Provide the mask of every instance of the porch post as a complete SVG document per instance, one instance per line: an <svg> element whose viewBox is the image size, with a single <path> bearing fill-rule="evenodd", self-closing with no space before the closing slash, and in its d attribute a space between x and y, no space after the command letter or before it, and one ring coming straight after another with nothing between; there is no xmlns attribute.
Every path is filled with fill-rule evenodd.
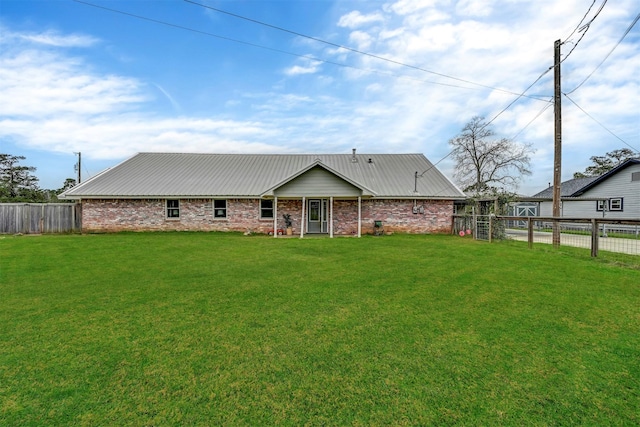
<svg viewBox="0 0 640 427"><path fill-rule="evenodd" d="M274 196L274 202L273 213L274 211L273 228L274 232L273 234L274 238L277 238L277 220L278 216L277 207L278 200L277 196Z"/></svg>
<svg viewBox="0 0 640 427"><path fill-rule="evenodd" d="M330 203L329 222L329 228L330 238L333 238L333 196L331 196L330 199Z"/></svg>
<svg viewBox="0 0 640 427"><path fill-rule="evenodd" d="M360 237L361 237L361 231L362 227L361 220L362 220L361 215L361 196L358 196L358 221L357 236Z"/></svg>
<svg viewBox="0 0 640 427"><path fill-rule="evenodd" d="M306 200L304 195L302 198L302 212L301 219L300 234L300 238L303 238L305 225L304 227L305 221L305 204Z"/></svg>

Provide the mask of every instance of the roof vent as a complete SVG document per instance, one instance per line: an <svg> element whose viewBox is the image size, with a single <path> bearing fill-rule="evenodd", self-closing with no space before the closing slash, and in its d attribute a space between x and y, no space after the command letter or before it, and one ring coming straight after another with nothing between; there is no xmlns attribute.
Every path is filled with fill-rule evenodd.
<svg viewBox="0 0 640 427"><path fill-rule="evenodd" d="M368 158L368 163L371 163L369 164L373 163L373 162L372 158Z"/></svg>
<svg viewBox="0 0 640 427"><path fill-rule="evenodd" d="M354 147L352 150L352 157L351 161L355 163L356 162L357 162L356 154L356 150Z"/></svg>

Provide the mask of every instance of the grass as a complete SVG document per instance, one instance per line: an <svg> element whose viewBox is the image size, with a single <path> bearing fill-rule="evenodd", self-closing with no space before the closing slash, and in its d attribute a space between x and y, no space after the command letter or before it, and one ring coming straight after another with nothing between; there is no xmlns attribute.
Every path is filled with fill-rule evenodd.
<svg viewBox="0 0 640 427"><path fill-rule="evenodd" d="M214 233L145 233L135 234L0 237L0 425L16 426L97 425L137 426L192 425L638 425L640 421L640 270L625 267L632 258L592 259L578 250L527 249L525 243L509 242L490 244L448 236L395 236L327 239L282 239Z"/></svg>

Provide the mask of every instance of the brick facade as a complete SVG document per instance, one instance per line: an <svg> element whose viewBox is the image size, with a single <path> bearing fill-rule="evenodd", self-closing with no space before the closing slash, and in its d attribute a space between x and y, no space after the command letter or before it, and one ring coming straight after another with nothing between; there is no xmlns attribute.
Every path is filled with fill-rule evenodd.
<svg viewBox="0 0 640 427"><path fill-rule="evenodd" d="M227 199L227 218L214 218L211 199L180 199L180 218L166 218L166 201L162 199L128 199L110 200L84 199L82 203L82 232L155 231L248 231L260 233L266 233L273 229L273 219L260 219L260 201L256 199ZM362 234L372 234L374 221L381 220L386 231L405 233L450 233L453 210L453 201L431 200L418 200L415 205L413 200L363 200L361 208L362 222ZM357 233L357 221L358 215L357 200L334 200L333 215L334 235L352 235ZM278 227L283 228L282 214L291 214L294 235L300 233L302 206L301 200L284 200L280 199L277 206Z"/></svg>

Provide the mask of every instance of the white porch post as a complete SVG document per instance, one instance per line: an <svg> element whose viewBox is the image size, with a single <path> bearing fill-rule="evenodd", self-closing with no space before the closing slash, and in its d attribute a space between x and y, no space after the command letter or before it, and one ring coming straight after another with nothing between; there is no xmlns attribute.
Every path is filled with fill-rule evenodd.
<svg viewBox="0 0 640 427"><path fill-rule="evenodd" d="M361 196L358 196L358 227L357 236L360 237L361 237L361 232L362 226L361 219L362 221L361 214Z"/></svg>
<svg viewBox="0 0 640 427"><path fill-rule="evenodd" d="M277 207L278 199L276 195L274 198L274 204L273 208L274 216L273 226L274 234L273 232L274 238L277 238L277 220L278 216Z"/></svg>
<svg viewBox="0 0 640 427"><path fill-rule="evenodd" d="M303 238L305 225L304 227L305 221L305 196L303 196L302 199L302 212L301 219L300 234L300 238Z"/></svg>
<svg viewBox="0 0 640 427"><path fill-rule="evenodd" d="M330 197L330 201L329 224L329 228L330 238L333 238L333 196Z"/></svg>

